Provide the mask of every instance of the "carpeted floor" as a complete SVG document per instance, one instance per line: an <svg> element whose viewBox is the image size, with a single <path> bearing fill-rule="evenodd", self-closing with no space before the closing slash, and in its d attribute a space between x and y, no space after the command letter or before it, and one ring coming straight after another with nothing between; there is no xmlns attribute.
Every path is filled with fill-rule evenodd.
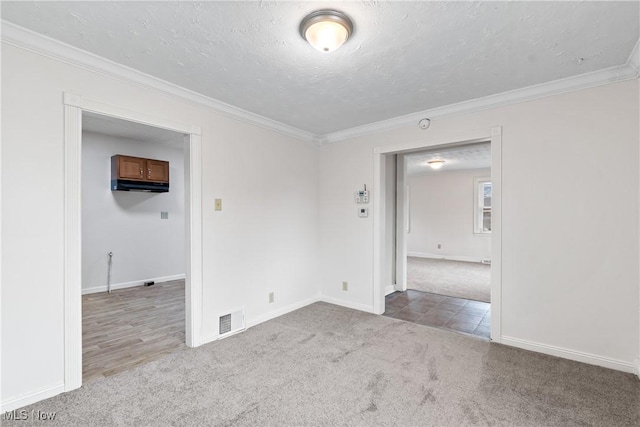
<svg viewBox="0 0 640 427"><path fill-rule="evenodd" d="M431 293L485 302L490 302L490 265L478 263L413 257L407 257L407 288Z"/></svg>
<svg viewBox="0 0 640 427"><path fill-rule="evenodd" d="M237 335L193 349L186 349L126 372L92 382L80 389L27 407L26 411L56 412L55 421L7 421L3 425L90 426L128 425L143 426L194 425L240 425L263 426L349 425L360 426L383 425L417 426L432 425L536 425L599 425L603 426L640 425L640 382L632 375L489 343L482 340L386 317L373 315L324 303L317 303L257 326Z"/></svg>

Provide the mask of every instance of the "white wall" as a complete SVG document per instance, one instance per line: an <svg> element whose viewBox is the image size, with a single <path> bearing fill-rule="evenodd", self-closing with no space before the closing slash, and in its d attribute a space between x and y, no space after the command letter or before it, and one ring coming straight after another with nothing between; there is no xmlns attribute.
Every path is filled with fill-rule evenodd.
<svg viewBox="0 0 640 427"><path fill-rule="evenodd" d="M323 295L348 304L372 308L372 218L362 221L352 215L352 191L364 183L373 184L373 147L420 141L425 145L463 133L502 126L502 306L502 339L511 343L534 343L537 350L565 352L566 357L584 354L592 363L603 363L630 370L634 359L638 358L639 264L638 234L639 84L633 80L443 119L433 120L430 128L424 132L416 125L350 139L320 147L319 191L321 287ZM340 282L350 280L350 292L341 292Z"/></svg>
<svg viewBox="0 0 640 427"><path fill-rule="evenodd" d="M140 284L150 280L160 281L183 276L185 272L185 234L184 211L185 196L183 136L176 133L179 148L150 141L135 141L83 131L82 138L82 283L83 293L99 292L107 289L107 253L112 252L111 284L113 289ZM111 171L111 156L116 154L127 155L169 161L170 171L170 191L166 193L155 193L110 191ZM168 212L168 219L160 219L161 211Z"/></svg>
<svg viewBox="0 0 640 427"><path fill-rule="evenodd" d="M63 240L64 220L63 91L71 92L89 99L181 123L192 124L202 128L203 270L203 339L216 337L217 314L232 307L246 306L247 323L255 322L315 298L319 292L316 272L317 250L317 147L295 138L229 118L210 108L115 79L4 43L2 47L2 288L2 362L1 397L3 405L49 395L60 390L64 380L63 349ZM222 198L224 211L214 212L214 198ZM275 291L275 303L268 304L268 290Z"/></svg>
<svg viewBox="0 0 640 427"><path fill-rule="evenodd" d="M372 307L372 215L363 220L354 213L353 192L366 183L371 190L373 147L409 140L429 142L464 131L503 126L503 336L629 364L638 354L639 211L638 80L630 81L434 121L427 132L413 126L323 146L319 149L294 138L232 119L209 108L3 43L2 48L2 302L1 397L3 405L23 399L36 399L54 393L63 385L63 232L64 228L63 173L63 92L68 91L96 101L202 128L203 208L203 335L215 336L216 316L225 310L244 305L249 325L315 298L320 288L326 299L366 309ZM213 211L214 198L223 198L223 212ZM268 291L275 291L276 303L268 304ZM341 291L341 281L349 280L349 292Z"/></svg>
<svg viewBox="0 0 640 427"><path fill-rule="evenodd" d="M487 169L445 171L433 174L409 175L407 180L410 196L410 230L407 236L407 251L409 256L439 257L449 259L455 259L479 262L483 259L491 259L491 235L474 234L474 205L476 201L474 191L474 178L491 177L491 170Z"/></svg>

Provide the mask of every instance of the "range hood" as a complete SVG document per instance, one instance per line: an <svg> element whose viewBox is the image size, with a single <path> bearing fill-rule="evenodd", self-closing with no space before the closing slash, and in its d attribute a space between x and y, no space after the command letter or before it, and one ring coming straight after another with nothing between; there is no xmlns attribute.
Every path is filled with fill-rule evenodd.
<svg viewBox="0 0 640 427"><path fill-rule="evenodd" d="M144 192L161 193L169 191L169 182L150 182L136 181L120 179L115 179L111 181L111 190L116 191L131 191Z"/></svg>

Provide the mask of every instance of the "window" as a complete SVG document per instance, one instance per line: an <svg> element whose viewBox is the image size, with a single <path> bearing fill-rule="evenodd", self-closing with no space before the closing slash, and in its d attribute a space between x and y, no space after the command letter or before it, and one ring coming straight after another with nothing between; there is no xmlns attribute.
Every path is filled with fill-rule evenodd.
<svg viewBox="0 0 640 427"><path fill-rule="evenodd" d="M492 184L489 178L475 178L474 183L474 234L490 234L492 228L491 224L492 204Z"/></svg>

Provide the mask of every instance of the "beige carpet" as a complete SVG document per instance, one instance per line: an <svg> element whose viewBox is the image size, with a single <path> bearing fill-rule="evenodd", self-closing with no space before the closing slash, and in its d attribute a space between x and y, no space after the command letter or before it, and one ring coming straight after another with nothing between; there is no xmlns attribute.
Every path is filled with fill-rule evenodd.
<svg viewBox="0 0 640 427"><path fill-rule="evenodd" d="M408 257L407 281L408 289L411 289L454 297L486 302L490 302L490 265L468 262L412 257Z"/></svg>
<svg viewBox="0 0 640 427"><path fill-rule="evenodd" d="M317 303L254 327L240 334L193 349L185 349L130 371L94 381L79 389L27 407L25 413L56 412L55 421L3 421L3 426L217 426L459 426L482 425L525 426L640 426L640 383L633 375L490 343L479 339L323 303Z"/></svg>

